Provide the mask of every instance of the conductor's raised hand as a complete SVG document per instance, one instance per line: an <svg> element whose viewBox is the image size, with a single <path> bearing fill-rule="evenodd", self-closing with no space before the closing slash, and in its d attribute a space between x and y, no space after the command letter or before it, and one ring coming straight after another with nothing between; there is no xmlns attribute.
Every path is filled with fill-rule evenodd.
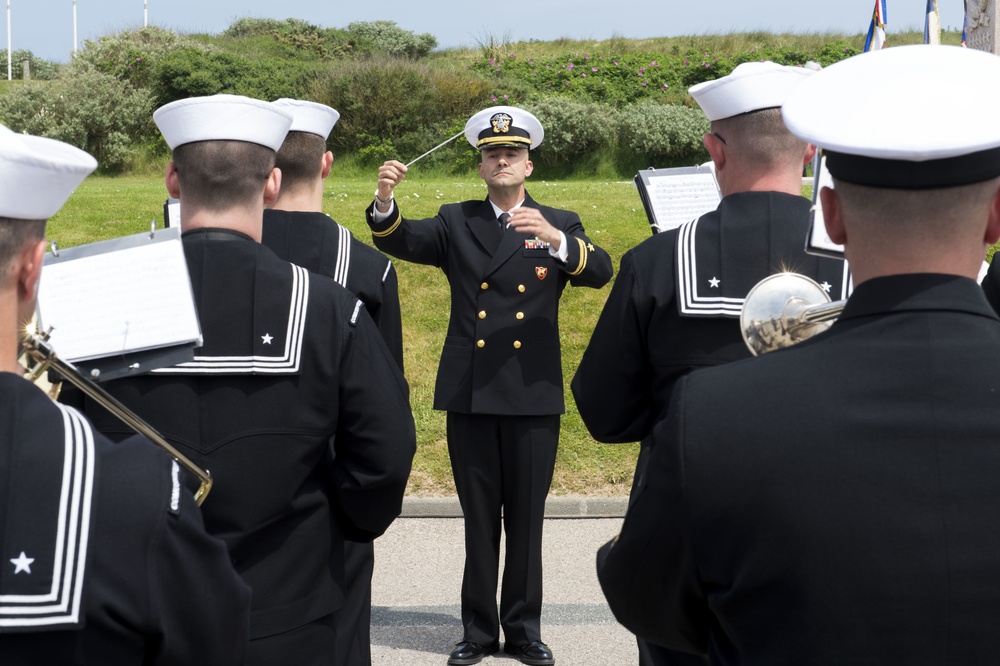
<svg viewBox="0 0 1000 666"><path fill-rule="evenodd" d="M378 177L378 184L376 195L380 200L387 201L392 197L392 193L394 189L405 177L407 171L407 167L399 161L393 160L388 160L379 168Z"/></svg>

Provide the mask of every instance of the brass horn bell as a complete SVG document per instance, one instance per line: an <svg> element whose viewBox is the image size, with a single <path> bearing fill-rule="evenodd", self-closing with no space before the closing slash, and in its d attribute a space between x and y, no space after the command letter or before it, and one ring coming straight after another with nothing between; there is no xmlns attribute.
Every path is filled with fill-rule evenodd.
<svg viewBox="0 0 1000 666"><path fill-rule="evenodd" d="M744 341L754 356L791 346L827 329L842 311L846 301L832 301L820 285L810 278L794 273L784 272L769 276L753 287L746 297L740 318L740 323Z"/></svg>

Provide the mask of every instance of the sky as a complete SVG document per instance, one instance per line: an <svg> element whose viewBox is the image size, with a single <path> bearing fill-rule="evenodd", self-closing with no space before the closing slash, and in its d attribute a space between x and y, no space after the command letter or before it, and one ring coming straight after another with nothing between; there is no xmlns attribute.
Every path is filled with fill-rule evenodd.
<svg viewBox="0 0 1000 666"><path fill-rule="evenodd" d="M641 38L757 31L804 33L833 32L851 34L867 32L875 0L655 0L648 2L613 0L508 0L498 3L473 0L382 0L373 3L354 0L76 0L77 45L82 49L84 41L143 25L145 9L149 24L183 33L219 33L239 18L298 18L319 26L344 28L353 21L391 20L409 31L434 34L441 48L533 40L548 41L557 39L602 40L614 37ZM6 48L8 27L11 48L29 50L48 61L69 62L74 45L73 0L0 0L4 30L0 38ZM923 30L926 0L887 0L887 33L908 29ZM942 28L960 29L963 21L963 0L938 0ZM9 26L6 17L7 4L10 12Z"/></svg>

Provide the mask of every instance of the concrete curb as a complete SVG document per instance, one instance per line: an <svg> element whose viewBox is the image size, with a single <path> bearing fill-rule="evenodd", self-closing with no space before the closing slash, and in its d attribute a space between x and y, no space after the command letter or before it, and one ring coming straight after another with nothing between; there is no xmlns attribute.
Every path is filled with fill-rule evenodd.
<svg viewBox="0 0 1000 666"><path fill-rule="evenodd" d="M624 517L628 501L628 497L549 497L546 502L545 518L619 518ZM457 497L428 498L406 497L403 502L401 517L408 518L458 518L463 516Z"/></svg>

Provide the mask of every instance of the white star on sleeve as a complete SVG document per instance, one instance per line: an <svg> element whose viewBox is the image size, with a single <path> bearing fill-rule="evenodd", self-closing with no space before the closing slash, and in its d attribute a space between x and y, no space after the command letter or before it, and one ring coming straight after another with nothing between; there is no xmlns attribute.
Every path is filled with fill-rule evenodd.
<svg viewBox="0 0 1000 666"><path fill-rule="evenodd" d="M263 344L268 345L270 345L273 338L270 334L265 334L262 338Z"/></svg>
<svg viewBox="0 0 1000 666"><path fill-rule="evenodd" d="M718 288L720 283L719 279L715 277L714 277L709 280L710 286L712 288Z"/></svg>
<svg viewBox="0 0 1000 666"><path fill-rule="evenodd" d="M15 575L23 571L31 575L31 570L30 565L35 561L34 558L28 558L23 550L20 554L19 558L11 559L9 561L15 565L15 569L14 573Z"/></svg>

